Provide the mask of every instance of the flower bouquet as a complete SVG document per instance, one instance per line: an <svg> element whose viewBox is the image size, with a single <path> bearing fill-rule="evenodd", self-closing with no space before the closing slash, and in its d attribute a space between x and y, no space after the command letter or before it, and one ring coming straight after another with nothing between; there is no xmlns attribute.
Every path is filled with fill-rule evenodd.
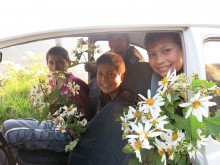
<svg viewBox="0 0 220 165"><path fill-rule="evenodd" d="M40 80L39 83L34 85L30 92L30 97L34 107L39 110L42 111L42 115L40 121L50 119L54 120L56 124L56 130L63 132L68 132L72 136L74 140L70 144L66 146L66 151L71 150L74 148L78 141L81 133L85 132L86 128L87 121L84 117L83 113L79 111L75 105L77 101L72 99L73 96L79 94L80 86L74 82L72 78L71 79L72 74L67 72L56 71L49 74L48 81Z"/></svg>
<svg viewBox="0 0 220 165"><path fill-rule="evenodd" d="M70 66L74 66L80 64L87 64L92 66L93 68L94 66L94 60L95 62L94 56L96 53L100 54L101 52L100 46L93 43L88 40L84 40L83 38L79 38L77 41L77 44L75 48L73 49L72 54L74 54L74 58L76 58L72 61L72 65ZM89 59L84 55L86 55L91 58L89 58Z"/></svg>
<svg viewBox="0 0 220 165"><path fill-rule="evenodd" d="M194 74L188 79L184 73L176 75L176 71L173 72L169 71L166 76L158 83L159 87L155 95L151 97L151 92L149 89L147 98L139 94L143 101L139 101L136 107L129 106L120 117L120 121L122 122L123 138L127 140L128 144L124 147L123 151L127 153L133 153L137 156L129 161L130 165L145 164L183 164L183 165L191 163L191 159L200 158L204 155L199 151L203 145L206 145L207 138L210 134L218 138L220 131L220 111L216 110L211 113L208 108L216 105L216 103L211 101L212 97L219 94L219 89L214 82L209 82L205 80L200 80L197 74Z"/></svg>

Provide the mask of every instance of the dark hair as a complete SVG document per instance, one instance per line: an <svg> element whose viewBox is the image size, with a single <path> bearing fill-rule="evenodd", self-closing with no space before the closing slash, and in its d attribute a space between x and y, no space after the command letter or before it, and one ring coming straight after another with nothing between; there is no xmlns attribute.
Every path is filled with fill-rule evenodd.
<svg viewBox="0 0 220 165"><path fill-rule="evenodd" d="M125 64L123 58L119 55L115 53L111 52L107 52L103 54L96 60L96 69L98 65L101 64L113 64L116 70L120 73L125 73Z"/></svg>
<svg viewBox="0 0 220 165"><path fill-rule="evenodd" d="M144 44L146 49L148 49L154 47L156 43L160 42L161 40L165 40L170 41L179 45L182 50L182 45L181 38L179 34L180 33L174 32L156 32L154 33L148 33L145 35Z"/></svg>
<svg viewBox="0 0 220 165"><path fill-rule="evenodd" d="M46 55L46 59L48 63L48 56L50 55L55 56L59 56L57 55L61 56L66 60L70 60L69 55L67 51L67 50L60 46L55 46L51 48L50 48L47 53Z"/></svg>

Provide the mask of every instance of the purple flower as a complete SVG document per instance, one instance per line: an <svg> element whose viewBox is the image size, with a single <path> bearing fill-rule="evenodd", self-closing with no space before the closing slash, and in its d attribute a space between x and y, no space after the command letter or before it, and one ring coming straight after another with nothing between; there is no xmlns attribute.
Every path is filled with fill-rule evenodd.
<svg viewBox="0 0 220 165"><path fill-rule="evenodd" d="M63 95L64 95L68 93L69 91L69 89L66 85L65 83L64 86L63 84L60 91L62 96Z"/></svg>
<svg viewBox="0 0 220 165"><path fill-rule="evenodd" d="M58 81L57 83L56 79L52 78L49 79L49 84L52 88L56 88L58 85Z"/></svg>

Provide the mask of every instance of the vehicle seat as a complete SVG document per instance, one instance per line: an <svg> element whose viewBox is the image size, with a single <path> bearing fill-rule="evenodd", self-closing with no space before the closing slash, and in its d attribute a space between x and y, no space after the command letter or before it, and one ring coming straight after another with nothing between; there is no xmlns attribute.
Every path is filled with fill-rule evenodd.
<svg viewBox="0 0 220 165"><path fill-rule="evenodd" d="M147 94L147 90L151 88L151 83L152 75L153 71L149 65L149 63L147 62L138 62L140 63L135 63L130 66L127 69L125 73L124 79L122 83L122 86L136 93L137 94L141 94L145 96L146 98Z"/></svg>
<svg viewBox="0 0 220 165"><path fill-rule="evenodd" d="M48 151L40 150L22 150L19 152L18 161L18 165L66 165L69 153L61 152Z"/></svg>

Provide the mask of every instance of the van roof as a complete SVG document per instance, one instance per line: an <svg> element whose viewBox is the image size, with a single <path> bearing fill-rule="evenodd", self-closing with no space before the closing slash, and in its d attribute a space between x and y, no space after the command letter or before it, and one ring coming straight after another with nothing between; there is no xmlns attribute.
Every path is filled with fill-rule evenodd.
<svg viewBox="0 0 220 165"><path fill-rule="evenodd" d="M68 36L80 34L97 33L124 31L142 31L151 29L154 30L172 30L195 26L204 27L220 27L219 17L220 15L220 11L217 4L211 0L205 0L198 3L193 1L182 0L178 1L168 0L169 1L159 0L151 1L141 0L137 1L129 0L117 0L105 1L104 4L102 0L82 1L78 1L64 0L66 1L50 0L45 1L43 0L36 1L24 0L15 1L11 0L4 1L6 2L1 2L0 19L0 48L6 47L17 44L32 41L63 36Z"/></svg>

